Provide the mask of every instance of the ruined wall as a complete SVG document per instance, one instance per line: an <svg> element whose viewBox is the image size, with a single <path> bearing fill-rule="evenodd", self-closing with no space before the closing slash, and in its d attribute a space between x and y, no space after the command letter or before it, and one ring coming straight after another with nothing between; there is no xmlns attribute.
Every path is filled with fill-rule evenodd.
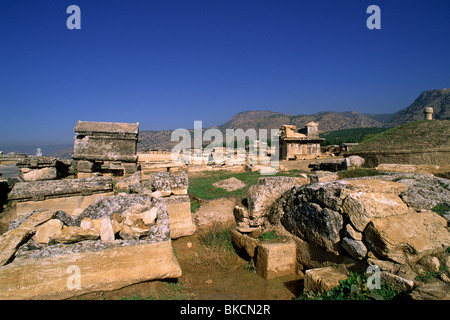
<svg viewBox="0 0 450 320"><path fill-rule="evenodd" d="M450 149L431 149L427 150L400 150L385 152L368 152L352 153L353 155L357 155L365 159L364 167L371 168L375 167L383 163L408 164L413 164L418 165L425 164L429 164L441 166L445 166L449 164L450 156Z"/></svg>

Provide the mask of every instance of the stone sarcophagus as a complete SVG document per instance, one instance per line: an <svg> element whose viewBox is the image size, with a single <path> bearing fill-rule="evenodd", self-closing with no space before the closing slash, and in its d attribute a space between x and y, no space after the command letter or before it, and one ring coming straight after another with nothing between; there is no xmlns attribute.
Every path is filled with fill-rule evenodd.
<svg viewBox="0 0 450 320"><path fill-rule="evenodd" d="M111 172L126 175L136 172L137 168L137 146L139 130L139 123L126 123L98 122L78 121L74 129L76 135L74 139L74 149L73 160L77 161L76 170L80 173L105 172Z"/></svg>

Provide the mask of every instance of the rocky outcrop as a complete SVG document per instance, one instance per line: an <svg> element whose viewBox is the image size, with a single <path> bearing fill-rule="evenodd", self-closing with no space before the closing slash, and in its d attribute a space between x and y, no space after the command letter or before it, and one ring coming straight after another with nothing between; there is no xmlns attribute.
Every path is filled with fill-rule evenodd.
<svg viewBox="0 0 450 320"><path fill-rule="evenodd" d="M297 248L297 264L302 268L315 268L329 266L334 263L342 263L348 266L355 266L361 270L365 266L377 264L385 274L382 279L398 285L397 276L404 278L403 284L398 286L408 290L412 289L412 280L426 272L414 266L427 257L445 256L450 244L450 234L447 220L431 210L438 203L448 203L450 197L448 180L428 175L408 174L393 174L391 175L314 183L303 186L295 186L280 196L271 207L267 219L271 223L282 227L293 235ZM424 267L432 273L432 268Z"/></svg>

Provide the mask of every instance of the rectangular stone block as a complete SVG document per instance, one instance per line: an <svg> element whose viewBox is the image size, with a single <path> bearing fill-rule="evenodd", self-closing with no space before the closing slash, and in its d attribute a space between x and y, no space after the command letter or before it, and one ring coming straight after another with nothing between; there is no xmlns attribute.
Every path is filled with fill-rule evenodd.
<svg viewBox="0 0 450 320"><path fill-rule="evenodd" d="M271 279L281 277L295 273L296 255L296 247L294 242L288 242L261 243L257 248L257 254L256 265L257 273L267 279Z"/></svg>
<svg viewBox="0 0 450 320"><path fill-rule="evenodd" d="M170 225L170 233L171 239L175 239L184 236L192 235L196 231L196 226L193 221L192 216L189 196L185 195L181 195L179 196L171 196L163 199L166 200L169 217Z"/></svg>

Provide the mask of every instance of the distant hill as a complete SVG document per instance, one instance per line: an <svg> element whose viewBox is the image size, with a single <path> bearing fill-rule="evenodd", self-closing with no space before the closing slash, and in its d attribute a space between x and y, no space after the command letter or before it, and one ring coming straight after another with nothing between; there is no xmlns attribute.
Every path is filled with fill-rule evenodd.
<svg viewBox="0 0 450 320"><path fill-rule="evenodd" d="M323 132L341 129L345 129L367 127L382 127L383 123L368 117L356 111L344 112L322 112L311 115L291 115L270 111L247 111L238 113L227 122L221 125L213 127L218 129L225 133L225 129L236 129L240 128L246 130L251 128L256 129L267 129L269 134L271 129L278 129L284 124L289 124L294 125L300 128L312 121L319 123L319 131ZM140 139L138 146L139 150L144 151L151 149L170 149L179 142L171 142L171 131L141 131L139 135Z"/></svg>
<svg viewBox="0 0 450 320"><path fill-rule="evenodd" d="M412 150L442 148L450 148L450 120L422 120L420 121L412 121L388 130L363 140L359 145L351 149L351 153L372 151Z"/></svg>
<svg viewBox="0 0 450 320"><path fill-rule="evenodd" d="M415 121L424 119L423 109L428 106L432 106L434 110L433 119L443 119L450 118L450 89L437 89L435 90L429 90L422 92L419 96L410 106L395 113L392 118L387 124L387 127L394 127L406 123L410 121Z"/></svg>

